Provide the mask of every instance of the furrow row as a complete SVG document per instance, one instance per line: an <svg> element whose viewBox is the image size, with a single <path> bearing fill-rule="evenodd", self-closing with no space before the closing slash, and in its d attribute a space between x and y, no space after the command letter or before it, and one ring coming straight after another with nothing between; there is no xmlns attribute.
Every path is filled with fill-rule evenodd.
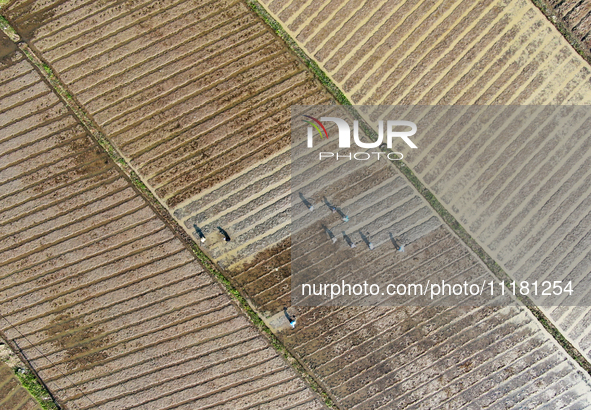
<svg viewBox="0 0 591 410"><path fill-rule="evenodd" d="M120 171L31 67L19 74L14 65L0 59L0 78L5 71L17 86L0 98L0 137L2 165L0 172L0 255L0 312L3 318L0 330L23 354L64 408L114 409L155 406L166 408L188 404L203 407L241 403L253 406L288 399L320 409L321 401L240 311L218 283L198 264L194 257ZM83 2L71 7L65 3L44 2L46 6L29 3L24 8L43 14L51 7L58 7L63 16L80 16L62 32L53 49L76 57L79 51L62 47L72 34L81 42L98 31L86 23L101 16L95 5ZM158 18L159 8L138 1L119 10L126 20L111 19L105 30L106 42L94 42L99 48L129 31L142 32L142 24ZM255 52L255 59L240 61L228 72L243 73L266 66L281 48L269 48L269 37L245 52L245 58ZM209 3L214 15L221 14L208 2L178 2L188 12ZM17 396L7 391L8 400L2 395L2 408L12 408ZM47 45L59 30L46 31ZM183 100L181 93L172 100L169 108ZM155 115L145 104L145 119ZM187 26L187 21L177 19L177 26ZM138 15L125 9L137 6ZM236 14L244 14L245 8L238 8Z"/></svg>

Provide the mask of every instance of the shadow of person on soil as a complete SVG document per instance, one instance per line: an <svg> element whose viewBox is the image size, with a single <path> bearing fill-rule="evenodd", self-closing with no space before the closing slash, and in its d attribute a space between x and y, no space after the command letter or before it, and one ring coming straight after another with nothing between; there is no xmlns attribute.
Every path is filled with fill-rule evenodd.
<svg viewBox="0 0 591 410"><path fill-rule="evenodd" d="M404 245L399 245L398 243L391 232L389 232L389 236L391 241L395 248L398 252L404 252Z"/></svg>
<svg viewBox="0 0 591 410"><path fill-rule="evenodd" d="M332 243L336 243L337 239L335 235L333 233L326 225L322 224L321 225L322 227L325 231L329 237L330 240L331 238Z"/></svg>
<svg viewBox="0 0 591 410"><path fill-rule="evenodd" d="M349 247L354 248L356 247L356 245L351 239L345 232L346 231L342 231L342 234L344 239L348 245Z"/></svg>
<svg viewBox="0 0 591 410"><path fill-rule="evenodd" d="M307 200L301 192L298 193L300 198L306 207L311 211L315 210L314 209L313 205Z"/></svg>
<svg viewBox="0 0 591 410"><path fill-rule="evenodd" d="M206 240L205 234L203 232L195 223L193 226L196 232L198 237L199 237L201 243L204 243Z"/></svg>

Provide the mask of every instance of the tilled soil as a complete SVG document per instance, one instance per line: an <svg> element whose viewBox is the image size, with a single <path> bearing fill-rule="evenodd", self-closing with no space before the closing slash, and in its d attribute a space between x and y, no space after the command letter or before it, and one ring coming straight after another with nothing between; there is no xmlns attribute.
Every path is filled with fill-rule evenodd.
<svg viewBox="0 0 591 410"><path fill-rule="evenodd" d="M303 209L289 204L289 106L297 104L328 104L333 100L244 3L184 1L149 4L143 1L106 3L25 1L12 3L7 14L23 31L134 168L187 232L196 237L195 225L207 234L203 248L245 294L264 317L271 317L290 303L290 217ZM278 331L279 337L327 388L341 408L457 408L471 403L478 407L507 408L555 406L589 407L590 381L523 307L466 307L452 308L439 307L361 308L292 308L299 320L295 331ZM439 2L375 2L363 14L378 10L373 27L348 18L361 4L357 2L312 2L305 7L283 0L275 0L268 7L286 18L285 24L311 54L334 62L329 73L354 101L401 101L410 89L414 100L429 104L439 101L514 101L503 91L521 87L522 95L566 101L586 86L587 70L577 58L543 55L545 62L557 61L570 69L568 79L552 82L549 75L557 66L545 70L548 79L527 83L539 73L535 65L519 74L532 58L540 44L550 50L556 43L535 37L546 27L525 2L476 4L460 1L441 8ZM456 272L471 277L491 275L444 226L428 205L393 168L375 165L359 171L358 183L349 187L339 184L335 167L326 164L304 188L309 199L320 205L324 194L351 207L351 216L372 217L366 205L376 200L386 200L384 212L369 220L375 229L385 214L393 231L409 239L405 254L397 253L387 236L377 238L384 252L376 263L393 268L392 275ZM133 325L148 356L159 366L167 361L161 356L152 356L176 342L191 344L190 329L204 316L244 331L226 305L209 314L199 303L186 309L170 301L176 313L165 316L166 328L154 330L165 341L157 344L146 321ZM254 401L272 393L289 397L285 385L297 390L301 387L271 360L256 365L246 353L236 363L249 362L259 370L260 378L237 371L212 373L220 380L244 382L229 394L253 393L242 401L227 402L226 408L255 407ZM129 379L130 372L115 365L138 359L138 349L116 325L100 321L89 342L114 349L110 375L97 381L96 392L109 391L119 407L129 403L117 385ZM129 264L125 260L128 237L115 235L108 244L119 270L133 271L134 264L144 263L140 256ZM84 283L95 283L93 265L107 266L99 253L96 260L81 261L88 282L65 283L70 292L84 292ZM163 232L146 227L145 248L156 242L166 256L171 243ZM180 370L180 380L187 380L188 394L203 395L204 380ZM54 360L67 361L68 349L76 349L76 337L51 350ZM360 264L374 263L375 258L361 245L350 255ZM84 379L93 377L89 363L65 372ZM165 409L173 404L143 391L141 399ZM330 255L325 238L318 236L311 243L320 255ZM393 187L397 194L383 189L383 196L368 194L367 189L382 184ZM311 408L277 398L275 408ZM172 375L162 368L163 387L176 389ZM404 41L426 17L430 19L412 38L412 46L404 47ZM52 366L44 363L44 370L55 384L61 379ZM82 403L83 398L72 386L59 387ZM233 239L226 244L216 230L221 225ZM64 316L63 321L79 327L82 335L89 327ZM454 81L440 82L445 70L452 67ZM63 282L61 277L49 277L49 286L55 289ZM86 353L72 350L75 359L92 355L98 348ZM431 32L441 22L442 43ZM195 408L183 398L179 396L178 408ZM39 325L53 329L50 322L32 322L29 332ZM274 385L266 376L273 373L283 384ZM217 335L222 324L203 332ZM441 60L450 47L455 47L449 59ZM395 92L395 80L406 81ZM468 70L477 63L481 74ZM94 312L97 308L90 304L83 311ZM219 396L213 392L209 397L214 404ZM330 56L331 47L343 57ZM551 91L564 84L560 95ZM424 62L415 72L413 63ZM426 74L437 63L437 72Z"/></svg>
<svg viewBox="0 0 591 410"><path fill-rule="evenodd" d="M178 408L193 408L290 405L296 408L322 408L323 404L297 374L248 320L223 290L197 262L194 257L125 178L103 150L87 134L20 52L13 52L8 63L0 62L0 77L3 85L0 107L0 164L0 308L3 318L1 333L21 348L24 355L65 409ZM0 371L0 407L8 409L29 409L38 408L3 364Z"/></svg>
<svg viewBox="0 0 591 410"><path fill-rule="evenodd" d="M360 13L357 0L344 1L312 2L304 8L297 1L269 0L264 2L270 11L307 52L355 104L480 105L585 105L591 100L588 64L580 57L533 3L526 1L442 2L436 1L372 2ZM513 109L499 115L496 124L477 131L475 121L454 115L441 121L439 135L416 134L416 143L420 149L403 151L409 164L423 182L490 255L516 280L575 280L583 290L590 279L581 273L588 270L589 238L589 189L588 138L574 128L571 136L557 131L541 136L534 130L536 125L558 129L554 113L532 111L530 124L497 133L493 130L502 121L512 121ZM591 314L588 306L575 307L565 298L553 298L558 308L544 308L545 312L580 351L591 359ZM572 30L587 46L590 18L588 2L549 2ZM366 112L370 123L388 114L384 107ZM565 114L565 120L574 127L585 113ZM465 131L449 131L451 124Z"/></svg>
<svg viewBox="0 0 591 410"><path fill-rule="evenodd" d="M285 149L288 144L288 129L280 127L280 118L287 122L290 105L297 103L315 104L328 100L311 77L259 19L254 16L242 2L168 1L156 5L145 2L113 4L109 8L97 10L97 5L89 3L71 6L64 3L40 6L12 4L17 22L27 19L25 9L47 19L33 32L41 38L33 43L51 62L62 78L130 161L132 166L142 169L159 196L172 208L218 183ZM226 138L228 143L220 144L220 138ZM44 14L39 9L56 11Z"/></svg>
<svg viewBox="0 0 591 410"><path fill-rule="evenodd" d="M543 3L548 7L554 21L561 21L574 37L585 49L588 56L591 52L591 39L589 35L591 32L591 3L584 1L574 1L570 0L566 1L548 0Z"/></svg>
<svg viewBox="0 0 591 410"><path fill-rule="evenodd" d="M313 2L304 8L296 2L270 0L264 2L272 13L287 27L289 32L356 104L531 104L582 103L589 98L584 92L589 71L584 62L531 2L521 1L450 2L426 1L380 1L361 7L358 1ZM574 81L581 92L572 89L565 93L563 88Z"/></svg>

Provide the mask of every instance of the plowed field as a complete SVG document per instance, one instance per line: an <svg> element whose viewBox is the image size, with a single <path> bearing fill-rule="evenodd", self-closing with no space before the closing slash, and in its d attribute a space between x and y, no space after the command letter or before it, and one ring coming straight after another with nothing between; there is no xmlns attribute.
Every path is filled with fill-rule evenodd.
<svg viewBox="0 0 591 410"><path fill-rule="evenodd" d="M304 3L279 0L264 1L270 11L356 104L483 104L588 104L591 100L588 65L530 1L408 1L404 2L312 1ZM588 224L590 185L586 137L574 138L565 135L536 141L535 134L514 141L485 132L467 136L426 141L417 135L418 152L409 153L408 161L421 180L432 190L468 231L505 270L519 280L564 279L586 269L590 249L587 238L590 232ZM591 359L591 310L567 306L548 309L544 311L581 351ZM586 3L564 2L556 6L578 20L578 28L585 28ZM541 112L532 116L532 124L546 119Z"/></svg>
<svg viewBox="0 0 591 410"><path fill-rule="evenodd" d="M524 0L494 1L387 1L365 2L353 0L343 2L319 0L300 2L280 0L265 0L268 9L357 105L414 104L578 104L590 102L588 66L532 3Z"/></svg>
<svg viewBox="0 0 591 410"><path fill-rule="evenodd" d="M270 10L306 50L356 104L588 104L591 100L588 65L533 4L527 1L443 2L373 2L360 8L362 2L314 1L305 3L274 0L265 2ZM469 141L457 137L452 140L420 141L420 150L407 158L414 171L498 263L518 280L564 279L586 267L589 246L586 239L590 231L586 222L590 207L585 199L591 192L587 180L589 167L585 162L587 147L582 138L575 141L564 135L558 141L529 139L510 141L481 134L472 134ZM581 351L591 359L591 313L588 308L565 307L544 309L546 313ZM586 27L582 16L586 15L584 3L563 2L556 6L577 20L578 30Z"/></svg>
<svg viewBox="0 0 591 410"><path fill-rule="evenodd" d="M564 1L558 0L548 0L543 2L548 8L552 16L553 20L561 19L565 26L580 43L584 48L588 56L591 51L591 40L590 36L591 28L591 3L587 1L576 1L568 0Z"/></svg>
<svg viewBox="0 0 591 410"><path fill-rule="evenodd" d="M331 103L330 97L243 2L125 2L21 1L12 3L7 12L12 22L50 64L156 195L186 230L195 237L194 224L203 229L207 239L202 248L219 264L270 322L289 300L290 231L289 174L289 109L290 105ZM590 380L541 327L528 310L521 307L409 308L335 308L319 307L294 310L299 320L295 331L276 330L282 339L329 391L342 408L457 408L464 406L503 408L589 408ZM442 223L428 205L396 171L376 168L372 172L387 184L399 184L401 201L414 201L397 216L409 223L400 225L400 234L413 231L404 254L394 253L392 244L384 254L384 263L394 263L401 273L414 270L437 271L451 266L480 276L490 273ZM310 27L303 36L323 45L361 3L352 3L339 13L341 3L282 3L281 10L290 8L293 20ZM499 15L508 27L521 23L522 14L508 15L489 4L461 6L452 17L471 26L483 12L492 23ZM435 3L401 3L379 15L384 16L401 6L399 17L431 10ZM347 188L328 178L329 185L308 194L317 204L328 189L336 199ZM573 58L574 67L579 69L571 77L574 87L583 87L586 68ZM405 31L398 31L379 54L404 39ZM320 34L322 18L336 16L336 23ZM215 227L222 226L233 240L223 242ZM435 22L453 12L451 5L433 17ZM414 41L425 38L434 41L439 37L418 31ZM450 44L461 44L461 30L450 35ZM355 257L368 258L368 250L359 246ZM347 196L363 200L364 193L347 192ZM343 27L344 35L353 37L354 31ZM402 27L413 28L414 16ZM483 25L473 29L477 39ZM487 57L494 60L497 52L491 51ZM471 10L469 17L458 18Z"/></svg>
<svg viewBox="0 0 591 410"><path fill-rule="evenodd" d="M230 408L261 407L310 409L324 407L307 386L250 323L222 289L196 261L194 257L124 177L102 149L89 136L23 55L12 50L0 61L0 154L0 295L1 329L6 338L16 343L65 409L180 408ZM9 379L5 387L12 386L15 380Z"/></svg>

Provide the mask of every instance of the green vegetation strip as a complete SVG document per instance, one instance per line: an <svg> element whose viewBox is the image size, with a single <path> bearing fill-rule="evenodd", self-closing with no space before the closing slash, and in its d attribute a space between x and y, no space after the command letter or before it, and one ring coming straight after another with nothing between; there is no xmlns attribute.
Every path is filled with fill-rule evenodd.
<svg viewBox="0 0 591 410"><path fill-rule="evenodd" d="M17 44L20 40L20 37L16 32L11 26L5 17L1 16L0 17L0 28L13 42L17 42ZM3 5L2 0L1 0L0 1L0 9Z"/></svg>
<svg viewBox="0 0 591 410"><path fill-rule="evenodd" d="M426 188L410 168L402 161L394 161L395 165L398 169L427 201L446 223L475 254L479 257L495 276L504 282L507 289L513 279L496 262L471 236L457 220L451 215L430 190ZM261 17L314 74L320 82L333 96L340 105L349 106L348 110L358 121L363 130L370 139L377 140L377 134L365 121L342 92L325 73L297 44L283 28L266 10L257 0L245 0L250 7ZM591 364L562 334L533 302L530 298L521 295L516 297L527 307L543 326L576 362L591 375ZM544 0L532 0L566 38L575 49L587 62L591 63L590 54L581 46L579 42L566 27L560 18L556 18Z"/></svg>
<svg viewBox="0 0 591 410"><path fill-rule="evenodd" d="M29 369L15 368L13 369L15 374L25 389L28 391L44 410L59 410L60 408L53 400L49 393L34 374Z"/></svg>
<svg viewBox="0 0 591 410"><path fill-rule="evenodd" d="M182 240L200 262L203 267L224 287L226 291L252 323L269 341L275 349L296 371L323 400L326 405L331 408L337 408L332 399L323 387L310 375L308 370L291 354L250 305L244 295L232 285L231 281L221 273L221 269L198 247L196 243L172 217L168 211L154 195L141 178L129 165L115 147L99 129L90 116L75 99L49 65L45 62L24 42L20 38L4 17L0 15L0 27L15 42L31 62L36 66L55 92L61 97L64 102L73 112L85 128L96 140L129 179L133 185L144 197L155 211ZM50 396L39 381L35 385L31 378L36 379L32 373L28 373L20 381L37 399ZM52 410L58 407L47 407ZM36 396L38 390L41 394Z"/></svg>

